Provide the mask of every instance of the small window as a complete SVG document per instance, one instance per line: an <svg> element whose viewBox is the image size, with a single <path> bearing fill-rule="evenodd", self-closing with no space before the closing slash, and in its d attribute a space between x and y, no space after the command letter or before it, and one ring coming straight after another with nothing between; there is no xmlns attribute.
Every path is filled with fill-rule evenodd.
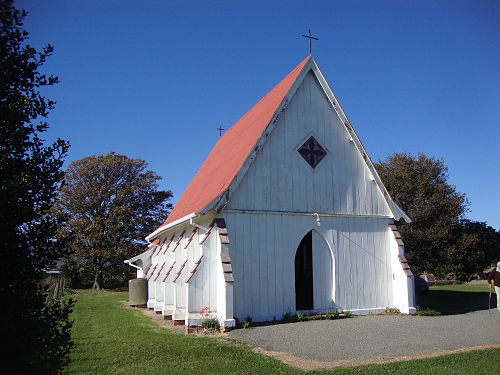
<svg viewBox="0 0 500 375"><path fill-rule="evenodd" d="M305 142L305 143L297 149L299 153L314 170L316 167L326 155L327 153L325 150L317 141L312 135Z"/></svg>

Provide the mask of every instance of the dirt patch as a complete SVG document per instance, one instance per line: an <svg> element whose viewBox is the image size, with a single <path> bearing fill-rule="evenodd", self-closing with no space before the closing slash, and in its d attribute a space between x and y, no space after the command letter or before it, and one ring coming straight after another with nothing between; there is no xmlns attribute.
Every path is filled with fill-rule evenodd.
<svg viewBox="0 0 500 375"><path fill-rule="evenodd" d="M415 355L390 358L381 357L360 361L355 361L345 360L330 362L325 362L305 359L296 357L289 353L275 352L258 347L251 348L254 352L268 356L278 360L285 364L299 369L308 371L311 370L328 369L340 367L349 367L373 364L383 364L395 362L437 357L450 354L462 353L477 350L482 350L494 348L500 348L500 345L487 345L483 346L480 346L426 353L420 353Z"/></svg>
<svg viewBox="0 0 500 375"><path fill-rule="evenodd" d="M140 308L124 305L121 306L139 311L146 316L152 320L160 326L167 329L173 333L178 334L185 334L185 326L175 326L172 320L165 320L161 314L157 314L152 310L145 308Z"/></svg>
<svg viewBox="0 0 500 375"><path fill-rule="evenodd" d="M227 339L227 334L222 332L202 330L202 329L197 330L188 332L186 325L174 325L174 322L171 320L165 320L163 315L157 313L150 309L146 308L140 308L129 305L127 301L121 301L121 307L135 310L139 311L152 320L160 326L167 329L173 333L178 334L189 334L189 335L218 338L223 338L227 341L231 341Z"/></svg>

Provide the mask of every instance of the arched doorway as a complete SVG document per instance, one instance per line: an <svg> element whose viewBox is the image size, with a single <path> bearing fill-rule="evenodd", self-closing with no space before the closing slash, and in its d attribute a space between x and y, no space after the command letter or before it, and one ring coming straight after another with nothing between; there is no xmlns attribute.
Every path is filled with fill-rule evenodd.
<svg viewBox="0 0 500 375"><path fill-rule="evenodd" d="M296 310L312 310L314 305L314 296L313 292L314 288L313 283L312 244L312 230L304 236L297 249L295 257L295 281L296 303Z"/></svg>
<svg viewBox="0 0 500 375"><path fill-rule="evenodd" d="M297 248L295 259L295 282L296 304L296 310L326 310L334 308L333 293L334 276L332 255L329 247L325 240L315 231L309 231L303 238Z"/></svg>

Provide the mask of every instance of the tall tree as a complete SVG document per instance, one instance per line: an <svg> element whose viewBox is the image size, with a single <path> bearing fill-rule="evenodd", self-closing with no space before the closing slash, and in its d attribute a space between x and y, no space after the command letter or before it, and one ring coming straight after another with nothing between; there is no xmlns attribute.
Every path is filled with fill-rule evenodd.
<svg viewBox="0 0 500 375"><path fill-rule="evenodd" d="M69 144L59 139L47 147L40 136L49 127L45 119L55 103L40 95L40 88L57 83L57 78L40 74L39 69L54 50L49 45L40 52L26 44L28 33L22 28L27 12L15 9L12 0L0 0L0 244L2 260L0 264L0 293L4 308L0 334L2 340L8 344L3 350L3 356L16 365L16 371L20 373L59 373L67 361L67 357L71 344L69 334L70 324L68 318L71 306L61 303L45 304L45 294L39 283L43 268L52 266L62 253L61 246L53 240L58 224L57 220L49 215L49 209L53 203L58 185L63 176L61 166Z"/></svg>
<svg viewBox="0 0 500 375"><path fill-rule="evenodd" d="M466 219L462 219L459 224L454 226L453 233L455 240L446 250L447 262L440 265L439 269L441 273L452 274L458 279L467 281L475 277L478 272L497 262L497 258L500 253L500 232L483 222L477 222Z"/></svg>
<svg viewBox="0 0 500 375"><path fill-rule="evenodd" d="M104 155L87 157L71 163L66 172L65 181L56 208L70 216L62 231L62 236L68 238L71 249L82 264L88 264L94 275L94 288L102 288L105 274L124 266L122 261L138 253L145 244L144 238L164 220L171 208L171 204L167 202L172 196L171 191L158 191L158 182L161 178L151 171L146 170L148 164L142 160L129 158L123 155L111 153Z"/></svg>
<svg viewBox="0 0 500 375"><path fill-rule="evenodd" d="M376 167L386 187L393 198L412 220L411 224L400 223L400 231L405 243L405 249L407 257L413 269L418 273L426 271L444 275L449 269L442 266L449 263L448 256L451 250L457 246L456 235L456 229L467 208L467 202L464 194L457 192L454 186L448 184L448 171L443 160L419 154L415 156L405 153L391 155L386 160L377 162Z"/></svg>

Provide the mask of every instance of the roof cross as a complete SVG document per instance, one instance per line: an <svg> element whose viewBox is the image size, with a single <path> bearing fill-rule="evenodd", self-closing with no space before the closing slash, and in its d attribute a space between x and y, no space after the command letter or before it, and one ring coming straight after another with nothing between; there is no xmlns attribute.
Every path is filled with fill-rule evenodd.
<svg viewBox="0 0 500 375"><path fill-rule="evenodd" d="M311 35L311 31L309 28L308 33L308 35L306 35L302 34L301 36L309 39L309 52L311 56L312 54L312 39L317 40L319 40L319 38L314 37Z"/></svg>
<svg viewBox="0 0 500 375"><path fill-rule="evenodd" d="M225 129L220 126L218 126L220 127L216 129L219 130L219 136L221 136L222 135L222 131L225 130Z"/></svg>

